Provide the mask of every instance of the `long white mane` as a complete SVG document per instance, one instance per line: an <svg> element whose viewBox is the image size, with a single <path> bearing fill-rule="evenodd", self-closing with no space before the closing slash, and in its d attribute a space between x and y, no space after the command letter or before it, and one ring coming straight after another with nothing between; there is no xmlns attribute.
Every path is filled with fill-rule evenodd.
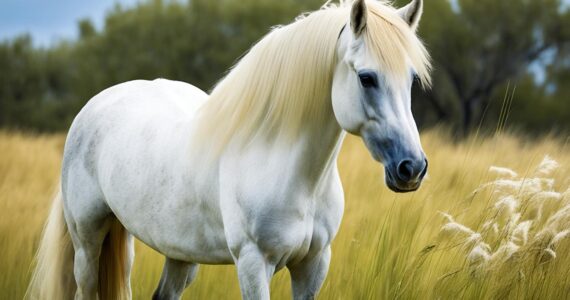
<svg viewBox="0 0 570 300"><path fill-rule="evenodd" d="M238 139L244 142L253 136L296 138L304 127L317 126L332 115L331 92L334 69L337 63L336 48L339 34L349 19L351 0L338 5L328 5L319 10L301 17L291 24L275 28L258 43L240 60L226 77L219 82L212 92L209 100L201 110L198 131L205 141L211 142L212 150L217 153L231 140ZM392 6L378 1L368 1L367 27L364 32L366 44L377 59L385 74L396 80L408 80L410 63L424 85L430 85L430 71L429 55L421 42Z"/></svg>

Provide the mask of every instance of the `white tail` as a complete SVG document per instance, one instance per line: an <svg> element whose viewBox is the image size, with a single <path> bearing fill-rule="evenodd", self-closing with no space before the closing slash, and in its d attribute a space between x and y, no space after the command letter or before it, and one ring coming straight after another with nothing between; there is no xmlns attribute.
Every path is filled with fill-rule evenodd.
<svg viewBox="0 0 570 300"><path fill-rule="evenodd" d="M99 261L99 299L105 300L107 299L122 300L131 298L129 287L127 280L127 274L126 270L128 253L127 242L127 232L123 226L116 220L114 220L103 244Z"/></svg>
<svg viewBox="0 0 570 300"><path fill-rule="evenodd" d="M77 288L74 278L73 271L74 251L63 212L63 201L60 190L54 199L50 213L44 229L36 258L37 264L24 299L44 299L49 300L58 299L73 299ZM99 299L129 299L130 295L126 279L125 266L127 262L127 232L119 222L115 220L103 244L99 261Z"/></svg>
<svg viewBox="0 0 570 300"><path fill-rule="evenodd" d="M37 264L25 297L27 299L73 299L76 287L73 275L73 267L74 251L63 214L63 203L60 190L54 198L50 213L44 229L36 258Z"/></svg>

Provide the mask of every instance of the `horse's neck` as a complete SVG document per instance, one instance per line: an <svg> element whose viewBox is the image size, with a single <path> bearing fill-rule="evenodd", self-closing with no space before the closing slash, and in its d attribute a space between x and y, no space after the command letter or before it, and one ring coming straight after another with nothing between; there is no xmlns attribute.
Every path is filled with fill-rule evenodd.
<svg viewBox="0 0 570 300"><path fill-rule="evenodd" d="M345 134L341 129L333 115L321 126L308 129L303 138L301 144L303 155L300 156L299 166L302 166L300 170L308 182L318 189L321 184L328 179L336 167L336 162L341 146Z"/></svg>

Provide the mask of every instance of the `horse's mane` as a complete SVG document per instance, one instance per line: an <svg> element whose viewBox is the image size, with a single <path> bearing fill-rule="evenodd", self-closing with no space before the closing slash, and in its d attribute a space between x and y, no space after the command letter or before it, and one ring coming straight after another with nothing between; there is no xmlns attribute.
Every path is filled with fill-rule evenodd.
<svg viewBox="0 0 570 300"><path fill-rule="evenodd" d="M211 141L209 149L218 154L230 140L239 139L244 142L257 135L264 134L267 138L281 137L294 138L300 133L302 127L317 126L332 115L331 92L334 69L337 63L336 46L339 35L343 27L349 20L351 1L345 1L338 5L328 5L319 10L298 18L291 24L275 28L253 47L216 86L201 110L197 127L203 141ZM429 71L430 67L428 53L416 35L390 5L376 1L367 1L368 13L365 34L366 43L387 75L397 80L409 80L410 63L424 85L429 85L430 81Z"/></svg>

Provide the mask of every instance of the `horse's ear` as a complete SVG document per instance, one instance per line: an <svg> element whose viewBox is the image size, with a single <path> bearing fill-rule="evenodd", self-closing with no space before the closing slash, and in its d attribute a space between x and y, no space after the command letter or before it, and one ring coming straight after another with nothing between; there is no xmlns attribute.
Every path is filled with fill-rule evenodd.
<svg viewBox="0 0 570 300"><path fill-rule="evenodd" d="M350 26L355 36L359 36L362 32L366 26L367 14L367 10L365 0L356 0L353 4L351 10Z"/></svg>
<svg viewBox="0 0 570 300"><path fill-rule="evenodd" d="M416 30L418 26L423 10L423 0L412 0L412 2L405 6L399 9L398 10L399 15L408 23L413 30Z"/></svg>

